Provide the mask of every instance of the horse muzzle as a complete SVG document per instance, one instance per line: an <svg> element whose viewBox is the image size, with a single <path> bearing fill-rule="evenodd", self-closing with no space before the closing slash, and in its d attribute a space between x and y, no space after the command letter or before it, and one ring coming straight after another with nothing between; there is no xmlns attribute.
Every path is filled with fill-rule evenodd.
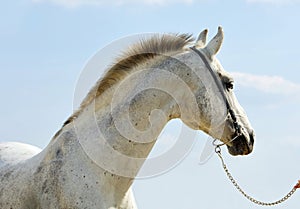
<svg viewBox="0 0 300 209"><path fill-rule="evenodd" d="M243 133L234 140L231 143L231 145L227 145L228 150L230 154L234 156L241 155L247 155L251 153L253 149L254 141L254 136L253 132L249 133Z"/></svg>

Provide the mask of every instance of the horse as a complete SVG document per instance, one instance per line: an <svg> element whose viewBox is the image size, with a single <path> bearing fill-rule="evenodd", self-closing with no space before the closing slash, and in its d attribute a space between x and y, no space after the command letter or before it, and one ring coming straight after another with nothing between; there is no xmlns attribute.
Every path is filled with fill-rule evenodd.
<svg viewBox="0 0 300 209"><path fill-rule="evenodd" d="M191 129L202 131L226 144L229 153L234 156L239 155L246 155L252 152L254 141L254 131L243 109L236 98L233 90L234 80L223 68L216 56L220 49L224 38L223 28L219 27L216 35L207 43L207 29L203 30L196 40L189 34L160 34L138 41L123 52L107 70L104 76L100 78L84 99L79 108L69 117L43 150L32 146L19 143L8 142L0 144L0 209L137 209L133 193L131 187L134 180L154 145L160 133L168 122L173 119L179 119Z"/></svg>

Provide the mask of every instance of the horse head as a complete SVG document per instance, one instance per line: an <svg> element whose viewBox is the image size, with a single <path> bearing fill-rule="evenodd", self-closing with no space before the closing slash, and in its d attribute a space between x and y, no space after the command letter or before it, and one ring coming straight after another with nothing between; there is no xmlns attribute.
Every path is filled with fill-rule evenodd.
<svg viewBox="0 0 300 209"><path fill-rule="evenodd" d="M190 48L188 57L193 60L192 63L196 63L191 67L198 78L199 88L193 88L196 90L193 93L195 96L198 108L190 108L190 114L195 116L194 120L182 118L185 123L192 128L202 130L216 139L218 139L227 145L229 153L233 155L246 155L252 152L254 140L254 132L244 110L239 103L233 91L234 83L233 77L227 72L224 69L218 60L215 55L218 53L222 45L224 36L222 28L219 26L217 35L206 45L207 34L208 30L204 30L199 36L194 46ZM198 114L200 118L196 118Z"/></svg>

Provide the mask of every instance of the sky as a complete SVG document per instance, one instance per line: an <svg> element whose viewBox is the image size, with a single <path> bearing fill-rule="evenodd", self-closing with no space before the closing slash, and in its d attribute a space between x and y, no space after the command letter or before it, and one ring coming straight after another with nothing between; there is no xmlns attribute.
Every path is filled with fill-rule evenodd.
<svg viewBox="0 0 300 209"><path fill-rule="evenodd" d="M17 0L15 1L1 1L0 12L0 141L16 141L30 144L43 148L48 144L51 138L74 109L74 95L86 65L91 58L115 40L135 34L146 33L161 33L170 32L191 33L195 36L204 29L208 27L210 39L216 32L218 26L222 25L225 35L224 43L218 57L224 68L235 77L235 92L255 130L256 136L254 151L249 156L232 157L223 149L224 157L233 174L247 192L261 200L270 201L277 200L288 192L300 177L300 168L298 163L300 159L300 140L299 136L300 112L298 108L300 104L300 81L299 38L300 0L235 0L231 1L213 0L108 0ZM201 154L209 137L198 130L195 144L187 156L177 166L162 174L154 177L138 179L133 185L138 207L142 209L187 209L202 208L206 209L219 208L226 209L259 208L246 200L237 192L226 178L218 158L214 155L205 163L199 163ZM169 151L178 136L178 129L182 128L180 121L172 121L167 126L151 154L155 155ZM291 200L276 208L294 209L299 206L300 196L296 193ZM102 54L108 62L116 55L113 50ZM93 85L97 77L87 81L86 90Z"/></svg>

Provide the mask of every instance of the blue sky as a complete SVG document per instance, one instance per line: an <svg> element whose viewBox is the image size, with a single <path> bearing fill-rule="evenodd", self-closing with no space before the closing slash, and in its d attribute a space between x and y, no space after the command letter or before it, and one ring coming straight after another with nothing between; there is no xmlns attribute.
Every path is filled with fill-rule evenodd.
<svg viewBox="0 0 300 209"><path fill-rule="evenodd" d="M257 136L254 153L246 157L234 157L224 154L230 168L245 189L262 200L276 200L287 192L300 176L299 159L300 140L299 135L300 112L298 108L300 104L299 60L300 34L299 22L300 18L300 0L238 0L228 1L214 0L210 1L182 0L173 1L169 0L114 0L108 1L86 0L17 0L15 1L2 1L0 9L0 91L1 98L0 109L0 141L18 141L32 144L41 147L45 147L53 135L73 110L73 94L81 72L87 62L96 52L115 40L129 35L150 32L184 32L197 34L207 27L210 31L210 38L214 35L219 25L223 26L225 33L225 42L218 57L225 69L233 74L236 79L235 91L251 122L255 129ZM215 155L204 165L198 165L200 154L208 137L198 132L197 141L192 151L182 163L167 173L158 177L138 180L134 185L138 206L142 209L158 208L162 209L219 208L229 209L246 208L258 208L245 200L233 188L225 177L218 160ZM167 126L165 133L168 139L175 137L174 130L181 126L176 121ZM289 202L276 208L295 209L299 204L299 193ZM172 144L161 139L153 152L169 149Z"/></svg>

